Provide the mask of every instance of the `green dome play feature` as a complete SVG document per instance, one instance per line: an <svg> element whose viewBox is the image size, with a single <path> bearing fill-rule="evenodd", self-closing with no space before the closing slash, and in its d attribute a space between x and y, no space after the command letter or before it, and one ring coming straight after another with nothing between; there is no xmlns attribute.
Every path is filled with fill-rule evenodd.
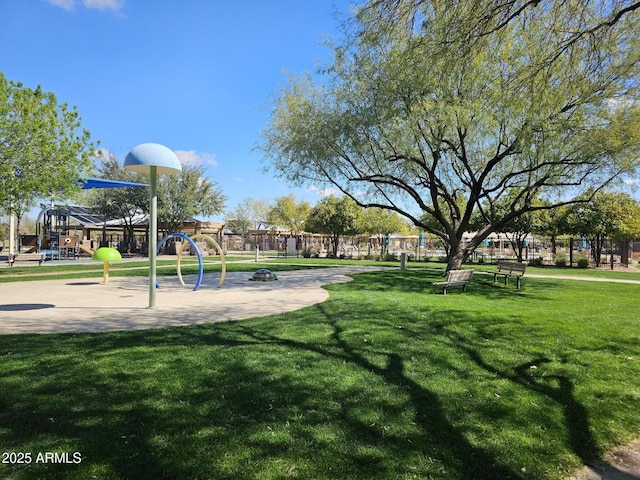
<svg viewBox="0 0 640 480"><path fill-rule="evenodd" d="M117 249L109 247L99 247L92 256L92 260L98 261L102 261L104 263L103 284L108 284L109 274L109 262L114 261L118 261L122 260L121 254Z"/></svg>

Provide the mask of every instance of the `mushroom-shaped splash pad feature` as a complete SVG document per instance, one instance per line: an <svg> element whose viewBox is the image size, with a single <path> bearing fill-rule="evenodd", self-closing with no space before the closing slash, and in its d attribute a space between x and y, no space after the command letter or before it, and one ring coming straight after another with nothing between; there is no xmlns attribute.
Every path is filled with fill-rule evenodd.
<svg viewBox="0 0 640 480"><path fill-rule="evenodd" d="M117 249L108 247L101 247L96 250L92 257L92 260L101 261L104 263L103 283L104 285L108 284L109 274L109 262L122 260L121 255Z"/></svg>
<svg viewBox="0 0 640 480"><path fill-rule="evenodd" d="M178 174L183 170L179 159L175 153L167 147L163 145L155 143L144 143L133 148L126 157L124 163L124 169L146 174L150 174L153 167L157 174Z"/></svg>
<svg viewBox="0 0 640 480"><path fill-rule="evenodd" d="M156 288L157 238L158 234L157 223L157 187L158 175L165 174L179 174L182 170L180 161L176 154L166 146L154 143L145 143L133 148L126 157L124 164L124 169L149 175L150 186L149 209L149 308L156 308Z"/></svg>

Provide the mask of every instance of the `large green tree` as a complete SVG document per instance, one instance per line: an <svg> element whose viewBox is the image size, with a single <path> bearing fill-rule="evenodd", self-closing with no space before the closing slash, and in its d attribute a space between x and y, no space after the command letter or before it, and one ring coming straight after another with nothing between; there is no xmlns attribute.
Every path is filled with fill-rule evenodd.
<svg viewBox="0 0 640 480"><path fill-rule="evenodd" d="M149 209L149 189L140 187L123 187L119 188L97 189L90 193L92 206L106 219L122 219L125 224L125 238L123 243L127 245L127 251L131 252L133 243L135 226L142 214ZM148 177L122 168L121 163L115 155L105 154L99 160L97 166L97 174L100 178L135 183L148 183Z"/></svg>
<svg viewBox="0 0 640 480"><path fill-rule="evenodd" d="M568 211L565 220L568 228L572 233L583 236L589 241L593 258L597 267L601 265L601 255L604 245L605 239L609 238L616 239L632 239L640 237L640 206L636 200L626 193L612 192L599 192L587 203L581 204Z"/></svg>
<svg viewBox="0 0 640 480"><path fill-rule="evenodd" d="M161 175L158 182L158 225L160 230L167 234L182 231L185 220L199 216L210 216L223 212L226 198L218 184L206 176L205 167L199 164L184 163L180 175Z"/></svg>
<svg viewBox="0 0 640 480"><path fill-rule="evenodd" d="M340 197L330 196L322 199L312 208L305 223L305 230L312 233L318 233L327 235L330 239L332 250L332 254L335 258L338 253L339 241L341 236L350 235L354 235L358 233L358 228L361 222L362 209L352 200L348 197Z"/></svg>
<svg viewBox="0 0 640 480"><path fill-rule="evenodd" d="M526 212L589 200L578 193L595 192L637 169L640 140L640 115L637 72L640 61L638 3L627 1L556 0L547 2L518 0L369 0L345 25L345 37L334 45L335 57L319 77L292 78L277 98L262 146L275 173L295 184L331 184L363 206L393 209L449 245L448 269L457 268L488 235ZM469 243L462 240L476 214L482 222Z"/></svg>
<svg viewBox="0 0 640 480"><path fill-rule="evenodd" d="M95 150L88 131L81 127L81 119L75 107L71 108L65 103L59 103L54 93L46 92L39 86L33 90L19 82L9 81L0 71L0 212L20 214L34 205L37 199L52 197L66 199L79 190L76 181L86 175L91 165L91 158Z"/></svg>
<svg viewBox="0 0 640 480"><path fill-rule="evenodd" d="M311 210L310 204L305 201L298 201L293 193L288 195L276 198L275 203L268 212L268 221L274 225L289 229L292 234L296 235L302 232L305 222Z"/></svg>
<svg viewBox="0 0 640 480"><path fill-rule="evenodd" d="M262 223L266 223L270 206L264 201L248 197L238 204L235 209L227 211L225 215L225 223L227 227L235 233L244 237L248 237L250 230L258 228Z"/></svg>
<svg viewBox="0 0 640 480"><path fill-rule="evenodd" d="M407 223L400 215L387 209L375 208L368 208L363 210L358 227L358 233L373 235L379 236L381 250L379 254L384 255L388 246L382 241L384 237L394 233L403 234L409 234L409 229Z"/></svg>
<svg viewBox="0 0 640 480"><path fill-rule="evenodd" d="M574 206L571 205L566 205L552 209L542 210L535 212L538 219L536 223L536 227L533 231L533 233L549 238L551 243L551 250L554 255L557 253L557 241L559 236L571 233L566 221L567 212Z"/></svg>

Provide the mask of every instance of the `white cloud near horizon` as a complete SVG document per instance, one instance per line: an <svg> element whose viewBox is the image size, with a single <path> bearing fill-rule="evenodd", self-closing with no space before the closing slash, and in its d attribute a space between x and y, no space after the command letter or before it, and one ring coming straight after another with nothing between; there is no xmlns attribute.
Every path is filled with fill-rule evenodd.
<svg viewBox="0 0 640 480"><path fill-rule="evenodd" d="M96 158L100 160L106 160L112 157L116 157L117 159L117 155L107 149L104 148L100 148L96 150L95 154L95 158Z"/></svg>
<svg viewBox="0 0 640 480"><path fill-rule="evenodd" d="M338 192L336 189L328 187L326 188L322 188L315 186L311 186L307 188L307 191L314 193L322 197L338 196Z"/></svg>
<svg viewBox="0 0 640 480"><path fill-rule="evenodd" d="M174 152L183 164L195 164L206 165L216 167L219 165L214 154L203 152L201 153L194 150L186 151L179 150Z"/></svg>

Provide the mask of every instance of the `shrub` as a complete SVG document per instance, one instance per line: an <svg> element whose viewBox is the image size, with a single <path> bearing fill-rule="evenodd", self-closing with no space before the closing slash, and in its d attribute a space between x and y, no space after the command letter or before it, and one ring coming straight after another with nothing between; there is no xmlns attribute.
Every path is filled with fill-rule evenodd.
<svg viewBox="0 0 640 480"><path fill-rule="evenodd" d="M577 258L577 262L578 268L582 268L585 269L589 267L589 260L587 256L583 255L579 255Z"/></svg>
<svg viewBox="0 0 640 480"><path fill-rule="evenodd" d="M567 265L567 258L565 254L563 253L559 253L554 256L554 262L556 267L566 267Z"/></svg>
<svg viewBox="0 0 640 480"><path fill-rule="evenodd" d="M531 266L539 267L543 266L544 262L544 260L542 256L538 257L537 257L529 261L528 264Z"/></svg>

